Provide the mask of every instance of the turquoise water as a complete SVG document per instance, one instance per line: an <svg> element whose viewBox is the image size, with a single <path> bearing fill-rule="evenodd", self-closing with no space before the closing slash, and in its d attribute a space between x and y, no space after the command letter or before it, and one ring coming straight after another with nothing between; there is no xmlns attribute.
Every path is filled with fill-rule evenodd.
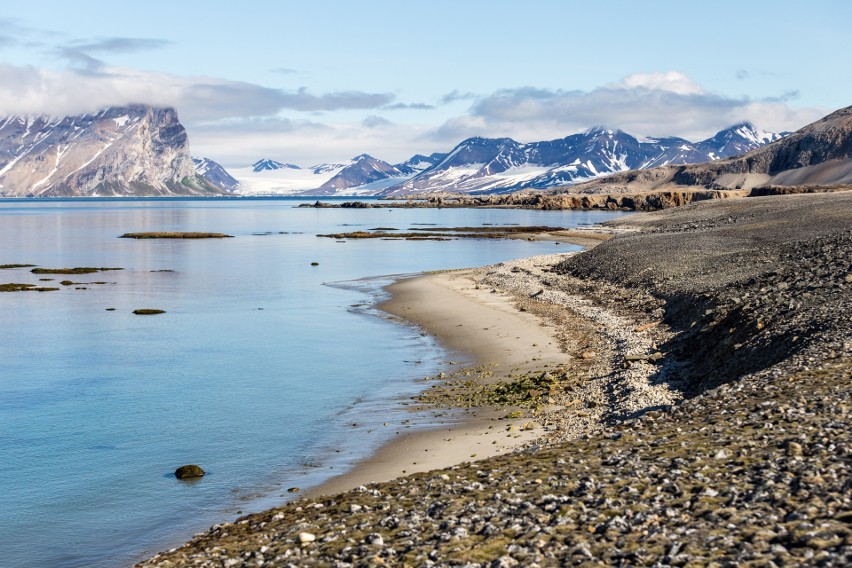
<svg viewBox="0 0 852 568"><path fill-rule="evenodd" d="M82 283L53 292L0 293L0 546L4 566L121 566L178 544L212 524L288 499L287 486L307 487L342 472L400 429L408 414L401 402L417 392L419 378L436 372L443 357L439 347L417 330L388 321L369 308L391 275L486 264L523 256L570 250L570 246L520 241L463 240L450 242L362 240L339 243L315 234L382 227L502 225L507 224L570 226L603 222L619 213L439 209L298 209L296 200L0 200L0 264L27 263L48 267L96 266L125 268L91 275L55 276L56 282L42 282L27 269L0 270L0 282L52 284L67 279ZM223 231L237 238L195 241L118 239L124 231ZM173 469L185 463L200 463L209 473L197 482L178 482ZM159 308L168 313L157 316L133 316L136 308Z"/></svg>

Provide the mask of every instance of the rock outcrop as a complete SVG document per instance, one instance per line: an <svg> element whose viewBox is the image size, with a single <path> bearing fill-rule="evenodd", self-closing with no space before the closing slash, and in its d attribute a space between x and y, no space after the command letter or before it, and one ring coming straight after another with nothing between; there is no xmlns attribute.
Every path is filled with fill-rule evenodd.
<svg viewBox="0 0 852 568"><path fill-rule="evenodd" d="M94 114L58 118L46 116L11 116L0 119L0 196L15 197L123 196L215 195L224 193L197 174L189 150L188 137L174 109L139 105L106 109Z"/></svg>

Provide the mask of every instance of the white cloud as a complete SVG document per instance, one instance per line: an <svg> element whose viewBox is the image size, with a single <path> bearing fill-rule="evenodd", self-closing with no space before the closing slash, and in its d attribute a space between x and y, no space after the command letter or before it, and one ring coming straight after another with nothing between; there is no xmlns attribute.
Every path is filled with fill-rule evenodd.
<svg viewBox="0 0 852 568"><path fill-rule="evenodd" d="M221 163L226 167L238 167L247 165L262 157L293 163L305 167L325 162L339 162L363 153L394 163L405 161L414 154L447 151L443 143L420 138L428 127L396 124L385 120L379 124L368 119L369 126L361 123L320 123L304 121L269 121L261 127L211 125L188 129L193 155L209 157Z"/></svg>
<svg viewBox="0 0 852 568"><path fill-rule="evenodd" d="M678 136L692 140L699 140L740 121L749 120L762 129L778 131L795 130L824 115L832 109L791 107L788 95L764 99L734 98L709 92L681 72L633 74L619 81L588 91L551 90L528 87L501 90L477 99L466 114L449 119L429 134L431 139L453 142L469 136L511 137L524 141L554 139L598 125L621 129L636 136Z"/></svg>
<svg viewBox="0 0 852 568"><path fill-rule="evenodd" d="M183 121L192 122L203 122L235 117L273 116L284 110L306 111L328 111L350 109L375 109L389 104L395 98L390 94L352 91L312 94L303 88L296 91L284 91L244 82L208 77L187 77L122 68L87 65L85 70L65 70L57 71L0 63L0 115L24 113L37 114L68 115L95 111L103 107L139 103L176 107Z"/></svg>
<svg viewBox="0 0 852 568"><path fill-rule="evenodd" d="M634 74L590 91L544 89L529 87L500 90L484 96L453 92L444 97L444 106L470 98L472 103L466 113L445 119L441 125L401 124L390 121L399 106L420 108L431 105L397 105L393 95L349 90L314 94L304 89L285 91L250 83L211 77L190 77L122 68L92 65L84 69L49 70L0 62L0 116L11 114L48 114L56 116L93 112L104 107L138 103L175 107L188 130L193 151L229 165L247 164L263 156L304 165L346 159L364 152L395 163L416 154L446 151L469 136L510 137L520 141L553 140L603 123L638 136L678 136L697 141L742 120L749 120L765 130L795 130L834 109L792 107L795 92L762 99L734 98L711 92L679 72ZM105 43L103 49L136 49L156 46L137 40ZM430 116L439 116L439 109L429 111Z"/></svg>
<svg viewBox="0 0 852 568"><path fill-rule="evenodd" d="M674 71L667 72L645 73L632 74L622 79L621 82L612 85L613 88L632 89L642 88L660 91L665 91L681 95L700 95L705 93L701 86L697 84L684 74Z"/></svg>

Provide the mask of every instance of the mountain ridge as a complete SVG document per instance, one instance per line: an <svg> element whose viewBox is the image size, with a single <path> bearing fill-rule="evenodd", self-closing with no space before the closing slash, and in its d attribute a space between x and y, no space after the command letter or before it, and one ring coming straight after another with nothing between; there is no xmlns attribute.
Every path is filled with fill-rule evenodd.
<svg viewBox="0 0 852 568"><path fill-rule="evenodd" d="M696 187L719 190L750 189L760 186L831 185L852 183L852 105L838 110L784 137L742 155L707 163L661 167L621 173L562 189L557 192L590 193L622 193L673 188Z"/></svg>
<svg viewBox="0 0 852 568"><path fill-rule="evenodd" d="M646 138L639 139L621 130L598 126L555 140L521 143L507 137L500 138L472 137L462 141L449 152L414 156L406 162L392 164L363 153L346 163L314 165L308 170L328 178L301 175L300 182L312 187L299 187L297 182L281 182L277 187L281 192L296 195L363 195L402 196L415 193L435 193L502 194L527 189L545 190L586 181L617 172L656 167L662 165L714 161L755 148L780 138L781 134L762 131L747 122L741 122L718 132L712 137L695 143L679 137ZM277 189L274 184L257 182L257 170L250 172L242 168L247 186ZM291 180L297 176L262 170L259 174L269 180L277 176Z"/></svg>
<svg viewBox="0 0 852 568"><path fill-rule="evenodd" d="M489 193L508 193L524 189L545 189L580 182L613 173L676 163L710 162L741 153L780 138L780 134L763 132L744 122L721 131L712 137L695 143L676 137L639 139L621 130L600 126L556 140L520 144L511 138L470 138L457 145L441 163L386 191L384 195L395 195L444 191L476 194Z"/></svg>

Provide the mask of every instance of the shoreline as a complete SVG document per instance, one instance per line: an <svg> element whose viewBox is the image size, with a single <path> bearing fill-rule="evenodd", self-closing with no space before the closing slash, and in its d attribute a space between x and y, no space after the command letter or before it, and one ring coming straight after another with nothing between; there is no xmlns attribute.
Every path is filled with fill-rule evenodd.
<svg viewBox="0 0 852 568"><path fill-rule="evenodd" d="M486 381L490 384L509 381L514 375L563 366L570 357L559 338L559 331L547 317L519 308L520 294L502 291L475 282L493 267L487 265L460 269L401 276L383 289L390 296L373 307L404 325L410 325L433 337L445 350L448 364L454 367L455 373L440 373L438 377L428 377L441 384L464 370L488 368ZM529 446L545 435L540 424L526 416L505 420L507 412L493 407L483 407L465 410L455 403L436 405L422 402L411 407L412 411L444 411L457 414L456 421L439 420L411 432L401 432L383 443L366 457L356 461L349 470L302 491L298 500L337 494L371 483L389 481L409 474L454 466L512 452ZM517 259L499 264L508 266L544 258L550 264L591 249L622 231L597 225L553 233L544 233L531 238L581 246L582 250Z"/></svg>
<svg viewBox="0 0 852 568"><path fill-rule="evenodd" d="M380 310L433 336L447 351L448 361L457 364L458 370L488 367L488 382L506 381L512 372L528 372L545 367L557 367L567 355L559 348L554 329L545 327L539 317L516 310L512 295L493 293L490 288L475 285L473 278L480 267L403 278L385 288L392 296L375 307ZM522 429L528 418L502 420L506 412L486 408L469 411L447 408L459 413L459 421L453 424L436 424L415 432L402 434L384 443L368 457L355 463L352 469L304 492L304 498L332 495L370 483L388 481L408 474L452 466L514 451L542 435L541 428ZM426 409L436 410L440 407L424 405ZM564 253L557 256L566 257L577 253Z"/></svg>

